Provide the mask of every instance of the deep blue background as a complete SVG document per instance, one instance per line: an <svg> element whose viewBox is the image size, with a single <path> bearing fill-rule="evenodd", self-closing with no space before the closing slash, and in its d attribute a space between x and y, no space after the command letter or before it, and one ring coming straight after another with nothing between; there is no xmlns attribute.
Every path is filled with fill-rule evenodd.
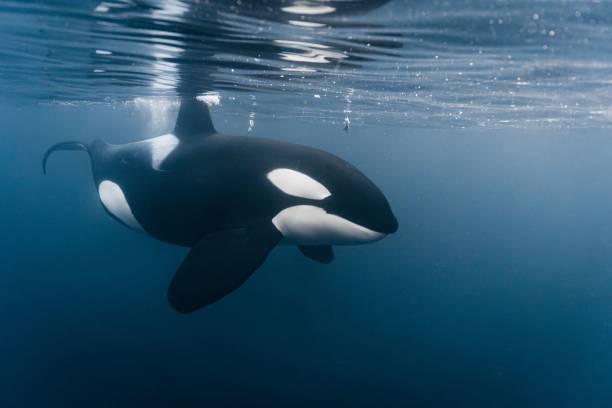
<svg viewBox="0 0 612 408"><path fill-rule="evenodd" d="M384 190L400 222L400 232L371 246L336 248L336 260L326 267L302 257L294 247L277 247L264 266L239 290L217 304L190 315L177 315L165 301L166 286L187 250L158 242L122 227L103 212L92 182L86 154L60 153L52 157L46 178L39 163L44 150L53 142L72 139L123 142L155 136L169 130L168 125L151 126L151 120L132 108L51 106L0 107L3 124L0 154L0 407L84 407L185 407L249 405L286 406L342 405L357 406L513 407L608 407L612 396L612 188L612 142L607 131L573 130L423 130L394 127L354 126L346 133L337 125L259 119L252 135L285 139L326 149L356 164ZM245 133L247 117L229 117L216 108L213 112L219 131Z"/></svg>

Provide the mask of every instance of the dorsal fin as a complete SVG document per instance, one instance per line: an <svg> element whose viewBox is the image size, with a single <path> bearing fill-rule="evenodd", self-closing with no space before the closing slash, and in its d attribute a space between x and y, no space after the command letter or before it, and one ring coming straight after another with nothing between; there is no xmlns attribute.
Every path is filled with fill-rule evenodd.
<svg viewBox="0 0 612 408"><path fill-rule="evenodd" d="M208 106L206 103L198 100L194 97L188 97L182 99L173 134L181 140L188 140L194 137L202 137L216 133L210 114Z"/></svg>

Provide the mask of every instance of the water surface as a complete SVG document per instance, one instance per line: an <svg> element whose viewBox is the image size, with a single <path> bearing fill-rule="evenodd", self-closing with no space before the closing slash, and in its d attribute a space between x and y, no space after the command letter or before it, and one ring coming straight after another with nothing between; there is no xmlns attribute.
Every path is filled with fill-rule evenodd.
<svg viewBox="0 0 612 408"><path fill-rule="evenodd" d="M3 61L0 72L7 96L54 102L116 103L133 101L137 97L163 98L176 96L176 92L219 92L223 95L224 109L310 119L342 123L347 115L353 123L382 123L402 126L447 127L477 126L482 127L608 127L612 117L610 110L612 51L609 39L612 20L612 4L608 1L507 0L411 1L358 0L342 1L257 0L245 1L124 0L104 2L26 1L3 1L0 5L0 55Z"/></svg>

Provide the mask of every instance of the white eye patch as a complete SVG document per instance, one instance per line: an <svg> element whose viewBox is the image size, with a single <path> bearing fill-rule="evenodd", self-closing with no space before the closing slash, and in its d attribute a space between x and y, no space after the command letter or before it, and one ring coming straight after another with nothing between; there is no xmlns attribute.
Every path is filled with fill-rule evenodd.
<svg viewBox="0 0 612 408"><path fill-rule="evenodd" d="M289 195L308 199L323 200L331 195L330 191L323 185L309 176L300 172L290 169L280 168L271 171L267 174L267 178L280 190Z"/></svg>

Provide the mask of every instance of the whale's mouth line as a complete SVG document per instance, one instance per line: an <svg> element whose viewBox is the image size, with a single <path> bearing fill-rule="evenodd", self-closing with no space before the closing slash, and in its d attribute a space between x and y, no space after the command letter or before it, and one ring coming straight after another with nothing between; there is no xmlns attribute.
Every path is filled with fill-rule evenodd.
<svg viewBox="0 0 612 408"><path fill-rule="evenodd" d="M379 234L388 235L395 233L398 229L398 223L396 219L393 226L389 228L377 229L379 228L369 226L358 222L340 214L332 209L327 209L323 207L323 208L328 214L340 217L354 224L358 225L371 231Z"/></svg>

